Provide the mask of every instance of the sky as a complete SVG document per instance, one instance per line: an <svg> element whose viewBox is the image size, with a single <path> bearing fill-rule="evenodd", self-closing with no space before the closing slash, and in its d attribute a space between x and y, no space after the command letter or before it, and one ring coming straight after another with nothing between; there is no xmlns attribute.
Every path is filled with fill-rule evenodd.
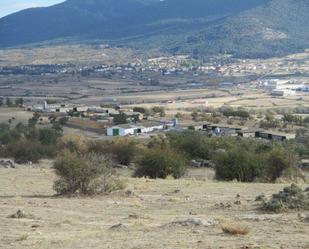
<svg viewBox="0 0 309 249"><path fill-rule="evenodd" d="M51 5L59 3L65 1L63 0L0 0L0 17L19 11L23 9L34 7L50 6Z"/></svg>

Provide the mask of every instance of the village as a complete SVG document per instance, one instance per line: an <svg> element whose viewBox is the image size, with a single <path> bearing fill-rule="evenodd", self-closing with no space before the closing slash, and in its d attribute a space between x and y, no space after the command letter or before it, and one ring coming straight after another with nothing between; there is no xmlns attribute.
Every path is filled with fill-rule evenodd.
<svg viewBox="0 0 309 249"><path fill-rule="evenodd" d="M309 0L56 0L2 0L0 4L0 249L282 249L309 249Z"/></svg>
<svg viewBox="0 0 309 249"><path fill-rule="evenodd" d="M49 105L46 101L40 106L35 106L29 107L25 110L32 112L36 112L43 116L48 117L52 116L56 118L63 117L67 118L65 125L73 128L97 133L103 136L113 137L120 136L138 136L148 134L150 135L172 130L180 132L186 130L202 131L209 136L226 137L230 136L235 137L253 138L270 140L275 141L282 141L295 139L296 133L287 133L275 131L268 131L260 129L255 129L242 126L216 123L212 124L207 122L181 121L177 118L169 119L165 117L164 108L156 108L160 110L151 114L145 114L145 109L141 108L129 108L118 106L106 108L99 106L94 106L58 105Z"/></svg>

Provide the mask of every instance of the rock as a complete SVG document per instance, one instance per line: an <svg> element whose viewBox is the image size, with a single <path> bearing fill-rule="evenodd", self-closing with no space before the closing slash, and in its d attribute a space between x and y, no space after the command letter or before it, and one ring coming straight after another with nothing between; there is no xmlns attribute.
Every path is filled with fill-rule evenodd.
<svg viewBox="0 0 309 249"><path fill-rule="evenodd" d="M267 200L265 195L264 194L260 194L262 195L257 196L255 200L257 202L265 202Z"/></svg>
<svg viewBox="0 0 309 249"><path fill-rule="evenodd" d="M114 225L110 227L111 230L118 229L123 229L127 228L127 226L121 223Z"/></svg>
<svg viewBox="0 0 309 249"><path fill-rule="evenodd" d="M16 168L15 163L11 160L6 160L2 159L1 161L0 159L0 167L7 168Z"/></svg>
<svg viewBox="0 0 309 249"><path fill-rule="evenodd" d="M134 195L134 192L130 190L127 190L125 193L125 195L129 197Z"/></svg>
<svg viewBox="0 0 309 249"><path fill-rule="evenodd" d="M141 217L135 214L132 214L127 217L130 219L138 219Z"/></svg>
<svg viewBox="0 0 309 249"><path fill-rule="evenodd" d="M309 214L300 214L299 212L298 217L298 219L303 222L305 223L309 223Z"/></svg>
<svg viewBox="0 0 309 249"><path fill-rule="evenodd" d="M170 225L190 226L210 226L217 225L218 223L218 222L212 219L210 220L205 220L207 221L200 219L194 218L190 218L188 219L175 221L170 223Z"/></svg>
<svg viewBox="0 0 309 249"><path fill-rule="evenodd" d="M220 208L224 209L227 208L231 208L232 206L232 204L230 202L224 203L223 204L222 202L218 204L217 202L215 205L216 208Z"/></svg>
<svg viewBox="0 0 309 249"><path fill-rule="evenodd" d="M233 203L236 205L241 205L241 201L238 200Z"/></svg>
<svg viewBox="0 0 309 249"><path fill-rule="evenodd" d="M127 165L117 164L113 166L116 168L125 169L129 168L128 167Z"/></svg>
<svg viewBox="0 0 309 249"><path fill-rule="evenodd" d="M13 218L17 219L26 218L27 217L24 211L23 210L19 210L14 214L10 215L9 218Z"/></svg>

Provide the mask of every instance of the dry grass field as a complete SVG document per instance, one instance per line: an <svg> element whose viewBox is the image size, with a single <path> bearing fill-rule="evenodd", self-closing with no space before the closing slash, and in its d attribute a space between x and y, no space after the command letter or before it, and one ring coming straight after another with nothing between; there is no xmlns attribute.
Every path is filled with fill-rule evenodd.
<svg viewBox="0 0 309 249"><path fill-rule="evenodd" d="M268 214L257 211L256 195L264 193L267 197L281 189L286 185L278 184L257 184L223 183L207 180L186 179L178 180L155 180L130 178L125 174L121 174L127 185L126 190L105 196L70 198L54 197L54 192L52 188L54 176L50 161L44 161L39 165L31 166L20 166L16 169L0 169L0 249L51 249L55 248L76 249L94 248L131 249L177 249L258 248L262 249L271 248L286 249L309 248L309 228L308 224L299 219L297 212L280 214ZM26 217L19 219L7 218L20 208L25 212ZM235 236L235 228L237 233L244 233ZM224 233L222 229L230 233Z"/></svg>
<svg viewBox="0 0 309 249"><path fill-rule="evenodd" d="M27 112L19 108L0 108L0 123L7 123L10 118L12 120L12 124L14 125L20 122L24 122L23 123L27 122L29 118L31 118L33 114L31 112Z"/></svg>
<svg viewBox="0 0 309 249"><path fill-rule="evenodd" d="M43 64L49 64L76 63L85 65L89 64L100 63L126 63L132 59L133 53L130 49L112 48L105 47L107 46L101 45L94 46L88 45L59 45L49 46L31 47L19 49L0 49L0 66L36 65Z"/></svg>

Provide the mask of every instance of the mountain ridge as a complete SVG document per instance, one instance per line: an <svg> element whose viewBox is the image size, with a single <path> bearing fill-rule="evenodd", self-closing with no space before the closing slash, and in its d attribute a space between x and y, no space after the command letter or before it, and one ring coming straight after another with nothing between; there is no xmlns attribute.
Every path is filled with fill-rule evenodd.
<svg viewBox="0 0 309 249"><path fill-rule="evenodd" d="M28 9L0 19L0 47L8 47L61 39L66 40L73 39L77 41L90 40L103 40L115 45L135 47L141 50L156 49L170 53L187 53L196 56L206 56L214 54L225 53L231 54L237 57L265 57L278 56L300 51L309 48L309 32L307 28L309 24L309 2L305 0L238 0L235 4L235 0L120 0L116 1L110 0L67 0L66 2L45 8Z"/></svg>

